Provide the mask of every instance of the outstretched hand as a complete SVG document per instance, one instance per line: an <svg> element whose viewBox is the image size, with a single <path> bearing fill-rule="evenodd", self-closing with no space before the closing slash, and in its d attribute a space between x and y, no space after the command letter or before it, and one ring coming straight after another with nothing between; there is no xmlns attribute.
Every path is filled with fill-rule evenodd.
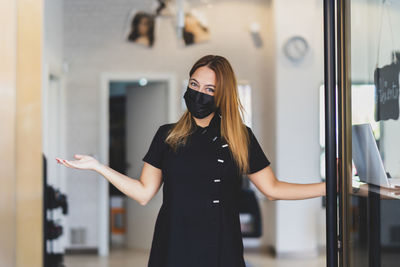
<svg viewBox="0 0 400 267"><path fill-rule="evenodd" d="M56 157L57 162L64 165L65 166L71 168L80 169L84 169L95 170L97 166L98 168L99 162L94 157L87 155L75 154L74 157L78 160L67 160L59 158Z"/></svg>

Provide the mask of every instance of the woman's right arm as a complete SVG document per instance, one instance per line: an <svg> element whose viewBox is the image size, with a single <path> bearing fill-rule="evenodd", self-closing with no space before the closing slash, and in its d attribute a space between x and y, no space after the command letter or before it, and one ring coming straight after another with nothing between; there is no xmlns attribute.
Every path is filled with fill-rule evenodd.
<svg viewBox="0 0 400 267"><path fill-rule="evenodd" d="M100 164L95 170L121 191L125 194L138 202L143 206L147 204L154 196L158 191L161 186L162 180L162 171L144 161L144 163L141 174L139 179L133 179L125 175L120 173L106 165Z"/></svg>
<svg viewBox="0 0 400 267"><path fill-rule="evenodd" d="M129 197L135 200L144 206L151 200L158 191L162 183L162 173L161 169L157 168L146 162L145 161L139 179L134 179L123 174L107 166L100 163L94 158L90 156L77 154L73 156L79 160L64 160L56 158L58 162L68 167L78 169L87 169L96 171L107 179L111 183L122 192Z"/></svg>

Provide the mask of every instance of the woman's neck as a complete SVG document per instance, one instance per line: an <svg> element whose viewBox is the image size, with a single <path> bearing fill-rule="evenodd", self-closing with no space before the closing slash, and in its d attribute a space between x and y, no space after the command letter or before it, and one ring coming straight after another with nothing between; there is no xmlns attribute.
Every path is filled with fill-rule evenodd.
<svg viewBox="0 0 400 267"><path fill-rule="evenodd" d="M201 128L207 127L210 123L210 122L212 119L215 113L216 112L212 112L211 114L201 119L197 118L193 116L193 118L198 126L203 127Z"/></svg>

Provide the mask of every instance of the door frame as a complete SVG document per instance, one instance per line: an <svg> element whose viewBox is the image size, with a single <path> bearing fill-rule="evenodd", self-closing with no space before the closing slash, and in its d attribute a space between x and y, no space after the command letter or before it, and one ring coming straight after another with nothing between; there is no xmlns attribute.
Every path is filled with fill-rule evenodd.
<svg viewBox="0 0 400 267"><path fill-rule="evenodd" d="M336 103L336 53L335 53L337 42L335 27L336 20L335 15L336 8L335 3L341 0L328 0L324 0L323 6L324 34L324 63L325 115L325 153L326 201L326 267L337 267L338 261L338 244L339 244L337 227L338 223L337 218L337 162L336 158L341 156L337 156L336 139Z"/></svg>
<svg viewBox="0 0 400 267"><path fill-rule="evenodd" d="M326 176L326 220L327 224L326 233L326 243L327 267L349 267L349 253L348 249L349 239L348 226L347 224L349 216L348 205L348 189L351 185L352 177L351 102L351 88L350 65L351 58L350 51L350 31L351 27L350 22L350 1L340 0L324 0L324 34L325 108Z"/></svg>
<svg viewBox="0 0 400 267"><path fill-rule="evenodd" d="M337 93L338 137L338 171L337 176L340 194L338 200L339 204L338 215L339 229L337 246L339 254L338 262L340 267L346 267L350 266L349 244L350 240L349 227L350 229L349 221L350 217L349 204L350 199L349 194L349 188L352 188L352 128L351 85L351 69L350 64L351 58L350 53L351 49L350 44L351 39L350 10L351 1L337 0L337 79L338 89Z"/></svg>
<svg viewBox="0 0 400 267"><path fill-rule="evenodd" d="M121 82L136 82L143 78L146 78L148 82L167 82L168 98L167 102L168 108L168 113L167 117L169 122L174 122L180 113L180 104L179 99L180 89L177 85L176 75L174 73L164 72L151 72L147 73L133 72L103 72L101 75L100 99L99 144L99 160L104 164L109 165L109 159L108 151L109 143L109 104L110 82L120 81ZM98 225L98 231L99 243L98 251L99 255L104 256L109 255L109 182L101 175L98 190L99 195L98 204L99 208Z"/></svg>

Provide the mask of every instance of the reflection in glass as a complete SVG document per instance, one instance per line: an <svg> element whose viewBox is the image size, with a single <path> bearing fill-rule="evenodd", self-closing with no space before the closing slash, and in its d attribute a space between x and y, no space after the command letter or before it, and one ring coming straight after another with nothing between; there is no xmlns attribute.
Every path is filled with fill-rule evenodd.
<svg viewBox="0 0 400 267"><path fill-rule="evenodd" d="M395 51L399 49L400 39L396 29L400 26L400 1L352 0L350 10L350 25L351 39L350 43L351 69L350 74L352 87L351 94L353 179L348 188L349 196L348 208L349 214L348 220L344 225L348 227L349 237L348 251L349 259L349 266L398 266L400 261L400 198L399 189L390 188L388 184L393 183L395 177L400 177L400 123L395 114L398 110L399 102L396 98L396 87L398 91L399 68L396 69Z"/></svg>

